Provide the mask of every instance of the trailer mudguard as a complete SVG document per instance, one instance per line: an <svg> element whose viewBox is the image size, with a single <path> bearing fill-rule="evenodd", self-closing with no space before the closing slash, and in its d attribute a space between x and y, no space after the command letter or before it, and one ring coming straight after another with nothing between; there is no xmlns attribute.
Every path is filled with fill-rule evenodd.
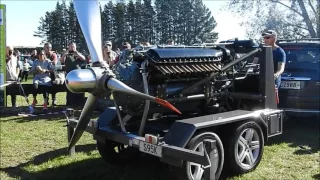
<svg viewBox="0 0 320 180"><path fill-rule="evenodd" d="M203 116L179 120L173 123L168 132L164 137L164 140L167 144L184 148L187 144L195 132L197 130L215 126L232 123L244 120L253 119L262 122L263 126L265 127L261 127L266 129L272 124L273 131L265 131L268 132L272 132L273 134L278 133L278 134L282 132L282 123L278 121L278 118L268 118L270 114L278 114L283 112L280 110L262 109L264 110L251 111L241 110L237 110L221 113ZM281 118L283 116L275 116Z"/></svg>

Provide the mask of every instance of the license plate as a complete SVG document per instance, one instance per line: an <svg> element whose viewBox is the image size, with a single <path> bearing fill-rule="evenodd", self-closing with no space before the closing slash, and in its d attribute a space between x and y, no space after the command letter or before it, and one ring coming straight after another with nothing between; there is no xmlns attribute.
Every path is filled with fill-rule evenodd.
<svg viewBox="0 0 320 180"><path fill-rule="evenodd" d="M300 81L282 81L281 84L280 88L283 89L300 89Z"/></svg>
<svg viewBox="0 0 320 180"><path fill-rule="evenodd" d="M162 150L161 146L154 145L143 141L140 141L139 148L140 151L146 153L150 154L155 156L162 157Z"/></svg>

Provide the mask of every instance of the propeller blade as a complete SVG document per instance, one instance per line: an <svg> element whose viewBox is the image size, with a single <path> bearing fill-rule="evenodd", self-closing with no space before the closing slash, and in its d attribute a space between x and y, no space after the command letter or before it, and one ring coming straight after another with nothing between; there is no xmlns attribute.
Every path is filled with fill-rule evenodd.
<svg viewBox="0 0 320 180"><path fill-rule="evenodd" d="M110 78L107 83L107 87L111 90L116 92L120 92L134 95L150 101L153 102L157 103L179 114L183 114L171 104L168 102L162 99L151 96L137 91L131 88L122 82L116 79L112 78Z"/></svg>
<svg viewBox="0 0 320 180"><path fill-rule="evenodd" d="M102 54L101 31L101 18L99 6L98 1L92 0L74 0L73 2L78 21L85 38L90 54L92 58L93 62L100 62L101 66L109 67L103 60ZM99 98L91 94L90 93L82 111L77 125L70 141L67 152L69 152L71 148L76 144L82 135L86 128L89 122L96 104ZM76 90L72 89L73 86L78 87L78 89L87 89L88 84L81 88L80 82L72 81L71 75L67 78L69 86L72 92ZM79 70L79 76L75 79L83 79L82 75ZM91 84L91 86L95 85L95 80ZM88 82L91 82L90 77ZM87 73L88 76L91 73Z"/></svg>
<svg viewBox="0 0 320 180"><path fill-rule="evenodd" d="M103 65L108 67L108 66L105 61L103 61L102 51L101 30L101 15L98 1L96 0L74 0L73 2L76 13L81 29L83 33L93 62L99 62Z"/></svg>
<svg viewBox="0 0 320 180"><path fill-rule="evenodd" d="M91 94L89 94L89 95L82 111L77 125L70 141L69 146L67 151L69 152L72 147L76 144L82 135L86 128L88 124L93 113L93 111L98 100L98 97Z"/></svg>

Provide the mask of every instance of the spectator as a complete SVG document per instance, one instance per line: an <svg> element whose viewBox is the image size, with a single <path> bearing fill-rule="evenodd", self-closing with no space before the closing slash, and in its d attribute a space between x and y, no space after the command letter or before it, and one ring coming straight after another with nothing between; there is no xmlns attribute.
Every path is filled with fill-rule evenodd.
<svg viewBox="0 0 320 180"><path fill-rule="evenodd" d="M20 61L20 58L21 54L16 48L13 53L13 54L17 59L18 64L19 68L18 80L19 79L23 78L22 77L22 73L23 63L24 62Z"/></svg>
<svg viewBox="0 0 320 180"><path fill-rule="evenodd" d="M67 75L70 71L77 69L81 69L81 66L86 65L85 58L81 53L77 51L75 43L70 43L68 49L68 51L64 52L64 53L60 59L61 63L64 63L65 65L65 69ZM77 105L81 105L84 103L84 93L73 93L67 89L66 105L69 107L74 107L75 109Z"/></svg>
<svg viewBox="0 0 320 180"><path fill-rule="evenodd" d="M40 51L38 58L40 59L35 60L29 72L30 73L34 74L33 82L34 88L33 97L33 101L32 105L34 106L37 104L37 100L36 97L40 90L43 92L43 96L44 100L43 109L45 111L47 110L48 98L48 93L49 89L52 85L50 75L53 71L52 66L49 59L46 59L45 52L46 51Z"/></svg>
<svg viewBox="0 0 320 180"><path fill-rule="evenodd" d="M172 39L168 39L167 41L167 45L174 45L174 41Z"/></svg>
<svg viewBox="0 0 320 180"><path fill-rule="evenodd" d="M14 52L14 48L10 46L7 46L6 49L6 81L17 81L18 79L20 70L17 58L13 53ZM16 103L16 95L11 95L11 99L12 107L18 107ZM14 85L9 85L11 86L7 86L7 90L10 91L10 88L18 88Z"/></svg>
<svg viewBox="0 0 320 180"><path fill-rule="evenodd" d="M268 30L268 31L262 34L265 44L272 47L273 51L273 55L274 71L274 75L275 83L277 90L280 86L281 80L281 74L284 72L286 60L286 55L283 49L277 45L276 46L277 37L277 33L273 30Z"/></svg>
<svg viewBox="0 0 320 180"><path fill-rule="evenodd" d="M51 43L48 43L48 42L44 44L44 48L46 59L48 59L54 64L56 64L58 59L57 60L57 55L53 50L52 52L52 47ZM54 84L52 88L51 94L52 100L52 106L55 106L56 104L56 93L55 88L56 90L56 85ZM50 73L50 77L53 82L55 80L55 76L54 73Z"/></svg>
<svg viewBox="0 0 320 180"><path fill-rule="evenodd" d="M117 55L116 52L115 53L112 49L112 45L111 41L106 41L105 45L103 47L103 57L104 61L106 61L110 68L111 67L115 64L115 63Z"/></svg>
<svg viewBox="0 0 320 180"><path fill-rule="evenodd" d="M28 64L28 60L26 57L24 60L23 66L22 70L23 69L21 80L22 82L24 78L26 82L27 81L29 68L31 67L29 63Z"/></svg>
<svg viewBox="0 0 320 180"><path fill-rule="evenodd" d="M33 61L35 61L37 58L37 50L33 50L31 53L30 59Z"/></svg>
<svg viewBox="0 0 320 180"><path fill-rule="evenodd" d="M123 51L127 49L131 49L131 44L128 42L124 42L123 45Z"/></svg>

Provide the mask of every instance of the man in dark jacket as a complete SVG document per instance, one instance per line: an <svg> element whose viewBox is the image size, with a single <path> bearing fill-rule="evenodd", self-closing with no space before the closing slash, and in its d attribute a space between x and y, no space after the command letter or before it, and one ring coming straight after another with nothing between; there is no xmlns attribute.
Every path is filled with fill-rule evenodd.
<svg viewBox="0 0 320 180"><path fill-rule="evenodd" d="M69 46L68 51L64 52L65 53L61 56L60 61L62 63L64 63L65 67L66 74L67 74L71 71L76 69L80 69L86 64L84 55L77 51L75 43L70 43ZM66 100L67 106L76 107L83 106L84 100L84 93L73 93L67 89L67 95Z"/></svg>

